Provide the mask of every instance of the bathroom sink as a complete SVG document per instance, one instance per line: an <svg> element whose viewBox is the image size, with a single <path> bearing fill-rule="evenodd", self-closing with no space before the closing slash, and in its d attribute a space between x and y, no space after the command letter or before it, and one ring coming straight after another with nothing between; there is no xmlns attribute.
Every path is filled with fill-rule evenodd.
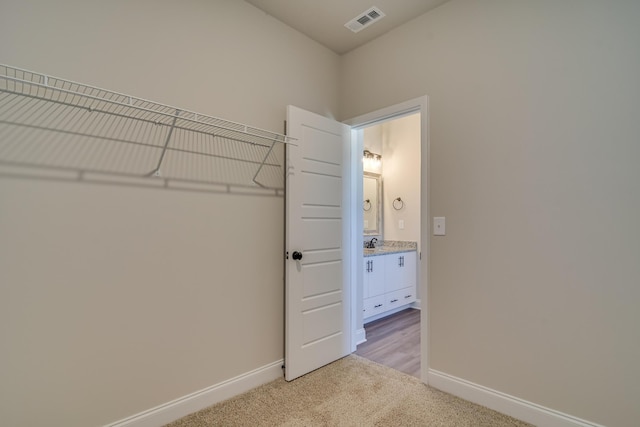
<svg viewBox="0 0 640 427"><path fill-rule="evenodd" d="M364 254L366 255L380 253L385 252L386 248L383 246L379 246L381 247L371 248L364 248Z"/></svg>

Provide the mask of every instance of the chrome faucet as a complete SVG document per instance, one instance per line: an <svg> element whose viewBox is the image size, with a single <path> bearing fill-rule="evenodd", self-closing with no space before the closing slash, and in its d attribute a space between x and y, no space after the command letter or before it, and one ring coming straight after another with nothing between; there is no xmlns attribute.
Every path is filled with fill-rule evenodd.
<svg viewBox="0 0 640 427"><path fill-rule="evenodd" d="M377 243L378 239L374 237L370 241L365 243L365 248L369 248L370 249L375 248L375 244Z"/></svg>

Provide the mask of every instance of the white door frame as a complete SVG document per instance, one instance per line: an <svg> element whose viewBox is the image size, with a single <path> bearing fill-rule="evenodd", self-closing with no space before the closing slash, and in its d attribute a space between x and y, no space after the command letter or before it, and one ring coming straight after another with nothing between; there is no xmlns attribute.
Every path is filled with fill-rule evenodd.
<svg viewBox="0 0 640 427"><path fill-rule="evenodd" d="M421 116L421 238L420 246L421 252L418 258L418 282L421 304L421 321L420 325L421 337L421 377L423 382L427 384L429 331L428 316L428 298L429 254L430 221L429 198L430 194L429 163L429 99L426 95L344 121L352 130L350 177L353 183L362 182L358 179L363 175L362 158L363 143L361 138L357 138L357 130L368 126L419 112ZM351 312L352 336L351 343L352 351L356 350L357 344L363 340L364 334L362 313L363 251L362 239L363 235L362 213L360 209L353 209L349 216L352 244L350 249L351 261L351 298L353 302ZM355 201L362 200L362 184L351 186L350 205L354 206Z"/></svg>

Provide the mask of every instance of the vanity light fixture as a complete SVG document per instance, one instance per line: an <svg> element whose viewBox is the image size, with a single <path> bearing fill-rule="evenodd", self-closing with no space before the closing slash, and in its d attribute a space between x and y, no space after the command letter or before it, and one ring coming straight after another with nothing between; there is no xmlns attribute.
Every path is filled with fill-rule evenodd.
<svg viewBox="0 0 640 427"><path fill-rule="evenodd" d="M379 154L373 153L368 150L364 150L363 155L363 164L365 170L370 170L379 171L381 164L381 155Z"/></svg>

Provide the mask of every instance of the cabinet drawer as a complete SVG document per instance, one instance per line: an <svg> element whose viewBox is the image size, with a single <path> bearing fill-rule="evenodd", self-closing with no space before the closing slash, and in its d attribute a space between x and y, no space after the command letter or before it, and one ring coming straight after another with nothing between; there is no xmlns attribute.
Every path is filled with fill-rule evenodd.
<svg viewBox="0 0 640 427"><path fill-rule="evenodd" d="M390 310L416 301L415 291L415 287L409 287L385 294L386 298L385 302L387 306L385 309Z"/></svg>
<svg viewBox="0 0 640 427"><path fill-rule="evenodd" d="M402 304L407 304L415 302L417 300L416 295L416 290L415 286L411 286L398 291L398 294L401 298Z"/></svg>
<svg viewBox="0 0 640 427"><path fill-rule="evenodd" d="M373 316L377 314L385 311L388 309L388 305L386 303L386 295L380 295L378 296L364 299L363 310L363 318L367 318Z"/></svg>
<svg viewBox="0 0 640 427"><path fill-rule="evenodd" d="M388 309L390 310L403 305L404 304L403 299L403 295L402 290L397 290L399 291L396 291L385 294L386 298L387 308Z"/></svg>

